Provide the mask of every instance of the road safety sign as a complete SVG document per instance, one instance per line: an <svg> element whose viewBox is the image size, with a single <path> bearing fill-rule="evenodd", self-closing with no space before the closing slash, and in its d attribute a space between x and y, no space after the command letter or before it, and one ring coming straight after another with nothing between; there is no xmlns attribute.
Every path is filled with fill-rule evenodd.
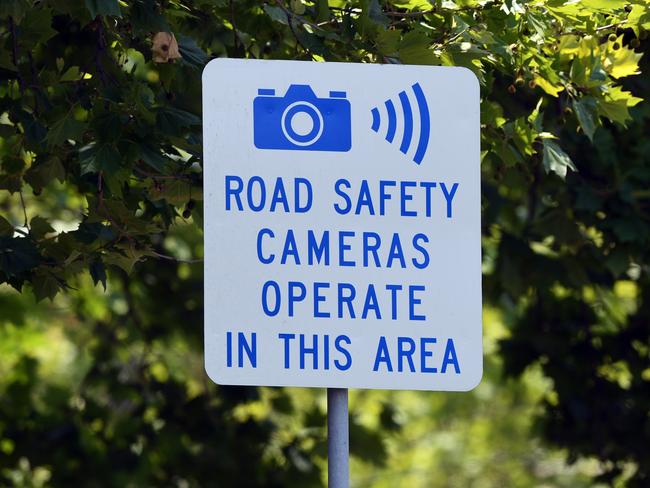
<svg viewBox="0 0 650 488"><path fill-rule="evenodd" d="M465 68L220 59L209 62L203 73L205 248L205 364L209 376L219 384L442 390L469 390L479 383L482 373L479 88L477 78Z"/></svg>

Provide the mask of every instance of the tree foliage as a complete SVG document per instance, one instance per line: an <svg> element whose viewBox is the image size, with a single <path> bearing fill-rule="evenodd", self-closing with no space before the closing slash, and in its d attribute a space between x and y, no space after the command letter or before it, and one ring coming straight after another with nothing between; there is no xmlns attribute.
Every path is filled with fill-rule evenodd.
<svg viewBox="0 0 650 488"><path fill-rule="evenodd" d="M175 229L202 225L201 95L200 70L211 57L236 57L466 66L475 72L481 83L484 270L486 302L503 310L512 326L512 336L500 348L509 374L518 375L532 364L540 364L555 386L545 403L540 425L546 438L569 449L571 456L596 456L605 462L605 476L615 477L631 462L638 487L648 482L650 467L644 450L650 436L648 387L650 292L648 254L650 235L650 172L646 159L649 110L640 102L649 85L638 77L650 22L648 1L588 0L486 1L464 0L356 1L146 0L122 1L114 0L13 0L0 3L0 187L5 213L0 218L0 281L22 291L31 288L37 299L52 298L87 276L105 288L112 275L142 285L154 263L179 259L165 244ZM157 62L166 46L153 45L158 32L173 32L181 59L166 63ZM200 246L181 255L186 260L200 258ZM59 479L64 485L74 478L74 465ZM155 307L156 292L152 289L146 299ZM124 327L138 329L136 318Z"/></svg>

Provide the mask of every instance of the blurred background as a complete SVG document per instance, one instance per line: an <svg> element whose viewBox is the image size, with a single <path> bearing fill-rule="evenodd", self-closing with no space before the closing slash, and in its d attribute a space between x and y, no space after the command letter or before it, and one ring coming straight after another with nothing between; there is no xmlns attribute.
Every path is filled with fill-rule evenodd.
<svg viewBox="0 0 650 488"><path fill-rule="evenodd" d="M143 263L130 277L123 272L111 273L106 292L87 275L74 284L74 292L37 304L30 293L19 294L3 285L0 292L0 442L2 479L12 487L69 486L81 482L85 486L322 486L326 472L326 395L323 389L222 387L212 384L203 371L202 265L165 262ZM443 393L358 390L350 392L352 486L405 487L593 486L592 476L601 473L598 461L586 459L568 466L565 450L545 445L536 435L536 418L541 412L540 402L553 400L552 384L535 365L518 378L506 378L498 350L500 341L510 336L507 316L487 305L484 311L485 374L481 386L469 393ZM179 226L163 243L166 251L181 258L201 255L201 235L194 225ZM74 206L74 199L60 187L55 197ZM629 290L622 289L618 301L630 300ZM71 222L53 220L55 226Z"/></svg>
<svg viewBox="0 0 650 488"><path fill-rule="evenodd" d="M326 485L326 401L324 389L217 387L203 370L203 268L200 73L206 61L219 56L301 60L453 65L470 67L481 80L484 331L485 374L479 387L468 393L354 390L350 394L353 487L650 487L650 115L647 52L650 12L647 0L523 1L384 1L120 0L15 0L0 3L0 487L318 487Z"/></svg>

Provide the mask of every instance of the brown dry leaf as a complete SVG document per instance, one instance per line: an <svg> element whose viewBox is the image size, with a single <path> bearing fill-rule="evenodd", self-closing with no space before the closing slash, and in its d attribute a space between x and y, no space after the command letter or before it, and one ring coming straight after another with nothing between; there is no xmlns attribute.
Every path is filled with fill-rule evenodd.
<svg viewBox="0 0 650 488"><path fill-rule="evenodd" d="M177 59L181 59L182 57L179 51L178 44L173 33L167 32L158 32L153 36L152 43L153 61L157 63L166 63Z"/></svg>

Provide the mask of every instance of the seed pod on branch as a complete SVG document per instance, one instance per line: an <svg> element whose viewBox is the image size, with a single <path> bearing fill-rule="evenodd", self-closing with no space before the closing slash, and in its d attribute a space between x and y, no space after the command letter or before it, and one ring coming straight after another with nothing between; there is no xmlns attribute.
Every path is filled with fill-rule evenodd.
<svg viewBox="0 0 650 488"><path fill-rule="evenodd" d="M181 59L182 57L179 51L178 44L173 33L167 32L158 32L153 36L152 43L153 61L157 63L166 63L177 59Z"/></svg>

